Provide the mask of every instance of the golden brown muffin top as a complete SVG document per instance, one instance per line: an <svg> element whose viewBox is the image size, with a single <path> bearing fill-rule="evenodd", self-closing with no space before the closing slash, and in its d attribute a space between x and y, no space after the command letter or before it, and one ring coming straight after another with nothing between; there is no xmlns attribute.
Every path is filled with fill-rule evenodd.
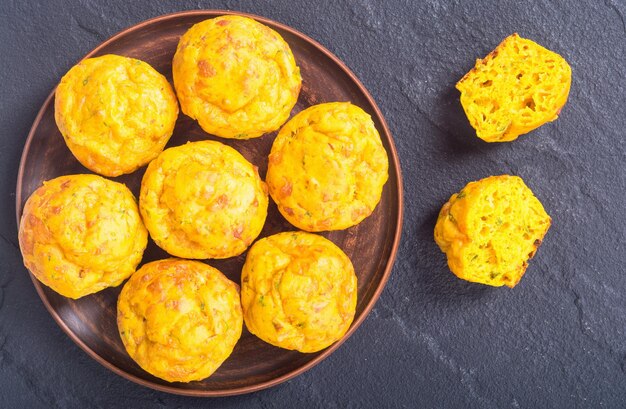
<svg viewBox="0 0 626 409"><path fill-rule="evenodd" d="M145 264L125 284L118 301L118 326L123 343L130 356L144 369L154 375L170 382L187 382L204 379L212 374L231 353L241 334L243 322L238 286L216 269L201 262L177 259L166 259Z"/></svg>
<svg viewBox="0 0 626 409"><path fill-rule="evenodd" d="M19 240L26 267L43 283L66 297L78 298L111 286L117 286L133 272L140 261L147 243L147 232L140 217L135 199L130 191L123 185L95 175L65 175L48 181L30 196L24 208L19 229Z"/></svg>
<svg viewBox="0 0 626 409"><path fill-rule="evenodd" d="M357 280L351 261L342 250L324 237L304 232L285 232L264 238L255 243L249 251L242 272L242 302L246 327L254 334L273 345L302 352L315 352L327 347L342 337L348 329L354 317L357 298Z"/></svg>
<svg viewBox="0 0 626 409"><path fill-rule="evenodd" d="M290 48L278 33L266 26L247 17L230 15L206 20L194 25L181 37L173 61L174 84L184 113L199 121L200 126L207 132L224 138L249 139L278 129L287 119L298 98L302 79Z"/></svg>
<svg viewBox="0 0 626 409"><path fill-rule="evenodd" d="M257 169L233 148L215 141L199 141L167 149L149 165L143 178L140 196L140 210L151 236L157 244L169 253L179 257L203 259L208 258L226 258L241 254L259 234L266 220L268 200L266 184L259 177Z"/></svg>
<svg viewBox="0 0 626 409"><path fill-rule="evenodd" d="M148 64L140 60L114 55L106 55L99 57L85 59L72 68L61 80L55 94L55 120L69 148L77 159L88 169L106 176L116 176L131 172L146 164L160 153L172 134L178 114L178 106L176 97L168 81Z"/></svg>
<svg viewBox="0 0 626 409"><path fill-rule="evenodd" d="M312 106L296 115L282 128L273 144L269 158L267 181L271 196L275 200L282 215L296 227L309 231L340 230L358 224L373 212L381 197L383 187L388 177L388 158L377 131L369 115L360 108L347 102L336 102Z"/></svg>

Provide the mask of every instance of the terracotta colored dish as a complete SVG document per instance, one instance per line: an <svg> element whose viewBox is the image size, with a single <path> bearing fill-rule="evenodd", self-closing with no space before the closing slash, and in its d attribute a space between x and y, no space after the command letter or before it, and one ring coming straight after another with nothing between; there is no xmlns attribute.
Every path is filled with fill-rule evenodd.
<svg viewBox="0 0 626 409"><path fill-rule="evenodd" d="M245 330L231 357L208 379L187 384L167 382L154 377L142 370L127 354L118 335L116 324L116 300L121 288L111 288L78 300L62 297L33 279L34 284L47 309L65 332L94 359L117 374L142 385L166 392L195 396L220 396L242 394L273 386L301 374L331 354L363 321L380 295L390 275L399 243L402 225L402 181L399 161L389 130L381 113L368 92L351 71L336 57L317 42L289 27L258 16L249 16L269 26L281 34L289 44L301 69L303 80L302 90L292 115L318 102L349 101L361 107L372 116L389 156L389 179L384 188L381 201L371 216L355 227L323 234L346 252L353 262L358 279L358 301L354 322L344 338L330 347L317 353L305 354L276 348L255 337ZM91 57L111 53L137 58L146 61L171 81L171 63L179 37L194 23L220 15L241 13L208 10L185 12L158 17L133 26L112 37L84 57ZM26 199L45 180L66 174L89 172L70 154L54 121L54 96L52 92L37 115L25 145L19 169L16 197L16 210L18 222ZM168 147L195 140L214 139L232 146L251 162L259 167L259 173L264 179L267 169L267 157L276 133L267 134L254 140L236 140L218 139L204 133L194 121L181 114ZM270 202L267 221L259 238L283 231L295 230L279 213L275 204ZM224 272L232 281L239 282L245 253L237 257L223 260L212 260L208 263ZM114 179L127 185L137 197L145 166L137 171ZM166 258L166 254L150 240L143 262Z"/></svg>

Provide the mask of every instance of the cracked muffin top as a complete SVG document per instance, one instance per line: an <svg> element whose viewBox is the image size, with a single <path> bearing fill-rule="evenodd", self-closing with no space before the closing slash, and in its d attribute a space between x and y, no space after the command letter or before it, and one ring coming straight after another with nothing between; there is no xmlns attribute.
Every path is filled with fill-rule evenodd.
<svg viewBox="0 0 626 409"><path fill-rule="evenodd" d="M155 243L173 256L196 259L233 257L242 253L260 233L266 219L268 202L267 187L258 174L258 170L233 148L215 141L199 141L167 149L150 163L142 180L140 196L140 210L147 228Z"/></svg>
<svg viewBox="0 0 626 409"><path fill-rule="evenodd" d="M197 121L206 132L220 137L242 139L254 138L276 130L286 121L297 100L301 86L301 76L290 48L278 33L266 26L250 18L230 15L209 19L194 25L181 37L173 61L173 77L175 87L183 112Z"/></svg>
<svg viewBox="0 0 626 409"><path fill-rule="evenodd" d="M371 117L360 108L347 102L333 102L313 106L294 116L280 131L273 144L269 158L267 180L270 193L281 213L289 222L300 229L312 232L343 229L356 225L372 213L380 200L383 187L388 177L388 157Z"/></svg>
<svg viewBox="0 0 626 409"><path fill-rule="evenodd" d="M99 174L112 177L133 172L153 159L162 151L172 134L178 114L178 104L171 86L165 78L148 64L140 60L114 55L105 55L100 57L85 59L72 68L61 80L55 94L55 121L68 147L79 162L89 169Z"/></svg>
<svg viewBox="0 0 626 409"><path fill-rule="evenodd" d="M125 284L118 300L117 319L120 336L129 355L146 371L169 382L188 382L207 378L228 358L241 335L243 322L238 286L216 269L201 262L177 259L167 259L144 264Z"/></svg>
<svg viewBox="0 0 626 409"><path fill-rule="evenodd" d="M304 352L316 352L329 346L341 338L349 328L354 317L357 299L357 279L351 261L343 251L330 241L316 234L301 232L285 232L261 239L252 246L248 253L242 272L242 292L241 296L245 322L249 331L268 343L282 348Z"/></svg>
<svg viewBox="0 0 626 409"><path fill-rule="evenodd" d="M123 185L98 176L85 174L63 176L47 181L30 196L24 208L19 228L19 241L25 265L39 281L66 297L78 298L119 284L134 272L142 257L147 244L147 233L140 216L135 199L130 191Z"/></svg>

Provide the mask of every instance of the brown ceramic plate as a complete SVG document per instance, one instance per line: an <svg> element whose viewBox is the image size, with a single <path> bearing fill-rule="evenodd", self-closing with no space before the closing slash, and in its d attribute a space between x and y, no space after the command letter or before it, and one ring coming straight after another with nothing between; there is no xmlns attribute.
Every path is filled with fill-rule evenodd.
<svg viewBox="0 0 626 409"><path fill-rule="evenodd" d="M369 93L350 70L336 57L312 39L285 25L257 16L249 16L267 25L280 33L289 44L301 69L303 86L294 114L314 104L335 101L349 101L361 107L372 116L390 159L389 179L384 188L381 201L372 215L360 224L350 229L323 234L343 249L352 260L358 277L358 302L355 319L349 331L341 341L318 353L306 354L276 348L259 340L245 329L233 353L211 377L202 381L187 383L168 383L145 372L128 356L119 337L116 324L116 301L121 287L108 289L78 300L72 300L59 295L31 277L40 296L52 316L66 333L95 360L116 373L139 384L170 393L197 396L220 396L246 393L276 385L309 369L331 354L362 322L378 298L390 274L399 242L402 223L402 183L398 157L385 120ZM171 62L180 36L195 23L224 14L235 14L227 11L192 11L163 16L138 24L119 33L90 52L84 58L113 53L145 60L171 81ZM55 124L53 91L41 108L27 139L21 160L17 186L16 208L18 223L26 198L46 180L65 174L88 173L71 154ZM189 140L215 139L234 147L259 168L262 177L266 172L268 155L276 133L268 134L260 138L244 141L220 139L204 133L196 123L181 113L168 147L182 144ZM260 237L294 229L283 218L271 202L266 223ZM244 255L234 258L207 262L239 284ZM126 184L137 196L145 167L134 173L114 179ZM143 262L164 258L168 255L150 241Z"/></svg>

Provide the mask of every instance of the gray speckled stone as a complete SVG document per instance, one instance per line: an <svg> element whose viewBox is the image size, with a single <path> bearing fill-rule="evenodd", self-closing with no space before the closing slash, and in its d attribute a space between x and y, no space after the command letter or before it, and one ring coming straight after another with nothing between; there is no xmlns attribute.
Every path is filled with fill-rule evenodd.
<svg viewBox="0 0 626 409"><path fill-rule="evenodd" d="M626 89L626 3L618 0L548 1L419 2L358 0L350 2L274 1L154 2L150 1L94 0L34 2L3 0L0 6L2 98L0 102L0 194L6 200L0 227L0 407L10 408L203 407L313 407L318 408L397 407L524 408L547 407L626 407L626 294L624 201L626 194ZM169 12L202 8L226 8L255 13L286 23L316 39L344 60L371 92L386 117L399 150L405 181L405 226L398 259L387 288L365 324L330 358L300 377L272 389L245 396L212 400L186 398L160 393L130 383L95 363L66 337L44 309L20 261L14 215L15 185L20 153L37 110L56 82L82 55L119 30L146 19ZM431 236L437 213L449 196L469 181L500 173L519 174L542 201L554 223L521 283L514 289L496 289L460 281L451 274ZM564 55L574 69L571 96L559 119L510 144L488 145L474 137L460 106L454 84L473 64L514 31Z"/></svg>

